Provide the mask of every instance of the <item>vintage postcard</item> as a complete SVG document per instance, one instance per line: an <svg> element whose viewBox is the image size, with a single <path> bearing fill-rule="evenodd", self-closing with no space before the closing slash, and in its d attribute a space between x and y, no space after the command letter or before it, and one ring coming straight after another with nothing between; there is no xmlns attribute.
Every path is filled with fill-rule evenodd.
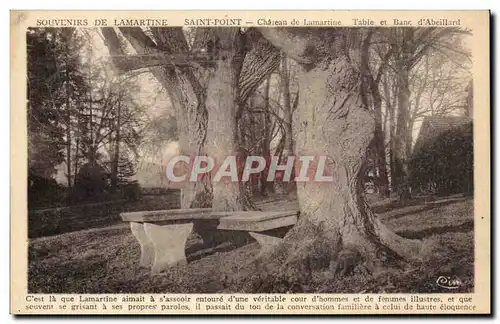
<svg viewBox="0 0 500 324"><path fill-rule="evenodd" d="M233 315L258 314L490 314L490 268L490 12L484 11L11 11L11 19L11 314L229 314Z"/></svg>

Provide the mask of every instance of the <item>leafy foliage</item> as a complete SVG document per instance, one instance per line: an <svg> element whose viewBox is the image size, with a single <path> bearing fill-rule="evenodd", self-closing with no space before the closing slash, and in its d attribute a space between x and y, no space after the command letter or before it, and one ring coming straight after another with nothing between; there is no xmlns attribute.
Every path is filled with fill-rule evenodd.
<svg viewBox="0 0 500 324"><path fill-rule="evenodd" d="M99 165L95 164L85 163L80 169L75 178L75 185L72 190L71 199L74 202L86 202L90 201L95 202L104 200L106 197L106 191L108 175L105 169Z"/></svg>
<svg viewBox="0 0 500 324"><path fill-rule="evenodd" d="M410 163L411 182L414 187L424 191L434 191L440 195L460 193L471 193L473 189L473 140L472 123L464 126L455 128L446 132L438 137L435 141L424 147L414 155Z"/></svg>
<svg viewBox="0 0 500 324"><path fill-rule="evenodd" d="M56 171L56 167L64 161L68 140L67 136L71 122L70 117L75 111L75 102L81 101L81 96L85 93L86 87L81 70L81 65L79 51L82 45L80 39L73 28L58 29L54 28L30 28L27 32L27 81L28 139L28 194L29 208L35 208L61 204L65 197L65 190L52 178Z"/></svg>
<svg viewBox="0 0 500 324"><path fill-rule="evenodd" d="M80 68L79 50L80 44L72 28L63 29L49 28L30 28L27 32L27 60L28 66L27 91L28 107L29 167L33 174L45 177L51 177L55 171L55 167L63 161L64 155L63 151L66 139L64 135L67 125L67 116L71 113L69 94L73 97L79 97L85 90L85 86Z"/></svg>
<svg viewBox="0 0 500 324"><path fill-rule="evenodd" d="M29 169L28 174L28 209L30 210L40 208L52 207L55 205L64 205L66 194L65 188L60 185L52 178L43 177L35 173L33 169Z"/></svg>
<svg viewBox="0 0 500 324"><path fill-rule="evenodd" d="M70 201L96 201L108 197L107 192L116 190L117 185L128 183L128 179L135 174L139 146L143 137L144 119L144 107L135 99L134 94L140 91L135 74L116 75L104 61L95 59L91 34L76 28L30 28L27 33L28 67L28 139L29 181L30 189L29 193L30 207L37 208L43 200L42 206L60 205L67 195ZM55 172L63 170L68 188L77 187L70 190L58 185L61 196L47 194L43 192L53 192ZM118 180L111 184L114 190L110 190L109 178ZM43 201L53 197L53 202ZM117 167L107 168L113 163Z"/></svg>

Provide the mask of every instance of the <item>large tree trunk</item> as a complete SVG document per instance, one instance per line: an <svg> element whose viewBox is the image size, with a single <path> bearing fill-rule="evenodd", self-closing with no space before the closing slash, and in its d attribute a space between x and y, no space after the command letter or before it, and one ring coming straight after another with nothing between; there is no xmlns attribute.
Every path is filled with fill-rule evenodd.
<svg viewBox="0 0 500 324"><path fill-rule="evenodd" d="M207 125L207 112L205 104L205 93L204 88L200 83L191 68L175 68L165 66L163 72L165 76L166 88L175 111L179 141L180 155L186 155L192 157L205 154L205 144ZM187 182L181 191L181 208L200 208L211 207L212 197L212 189L209 177L204 177L198 182ZM153 28L152 32L164 54L188 53L188 45L181 28ZM137 39L133 33L137 33L138 29L131 29L121 28L122 33L130 40ZM153 51L145 49L144 53L150 53ZM139 48L139 44L134 47Z"/></svg>
<svg viewBox="0 0 500 324"><path fill-rule="evenodd" d="M117 61L139 65L131 66L120 64L115 64L124 71L128 71L140 68L143 61L148 59L148 55L156 56L162 58L157 63L148 66L152 73L168 93L175 111L178 125L180 153L184 155L204 155L208 152L204 147L207 135L208 114L205 101L208 93L212 95L205 82L210 83L210 78L215 77L219 79L216 83L225 83L220 78L226 78L224 68L219 71L212 71L215 66L220 66L213 60L227 61L227 57L223 59L222 50L217 54L212 52L208 53L208 41L214 33L214 29L204 28L198 28L194 45L190 53L182 28L175 27L161 28L152 28L151 31L154 36L156 43L139 28L125 28L119 28L123 35L131 44L139 55L146 55L140 60L123 60L125 53L121 47L118 37L112 28L101 28L111 54L116 56ZM247 56L242 69L241 64L235 76L238 81L239 69L242 70L239 87L241 91L237 100L242 105L255 89L276 67L279 63L279 52L255 30L248 30L248 39L252 44L252 48ZM212 202L212 185L208 176L199 181L187 183L186 187L182 189L181 202L182 208L210 207ZM191 52L202 49L206 51L200 63L194 61L189 64L176 65L176 63L167 61L171 54L179 54L181 58L193 56ZM216 44L212 42L211 50L215 50ZM192 70L192 65L198 67Z"/></svg>
<svg viewBox="0 0 500 324"><path fill-rule="evenodd" d="M214 28L212 35L214 44L220 44L220 51L214 53L215 67L209 78L207 91L206 106L208 111L207 136L206 149L207 155L214 159L216 168L220 166L227 157L237 157L239 149L238 145L237 118L239 95L238 87L239 75L244 58L243 39L238 28ZM243 210L247 209L248 198L243 183L226 178L213 182L213 193L212 208L216 211L222 211Z"/></svg>
<svg viewBox="0 0 500 324"><path fill-rule="evenodd" d="M199 99L187 78L182 75L177 75L175 80L173 75L169 75L169 79L175 82L175 87L171 93L172 102L175 109L179 139L180 155L184 155L192 157L199 155L205 155L205 142L207 134L207 127L208 115L206 109L205 102L200 102ZM209 176L205 176L200 181L192 182L187 182L181 191L181 208L200 208L211 207L212 199L212 187Z"/></svg>
<svg viewBox="0 0 500 324"><path fill-rule="evenodd" d="M299 75L300 98L293 125L297 155L326 155L328 173L333 174L334 182L303 182L296 185L300 209L300 220L285 237L282 243L277 246L269 253L264 254L256 263L260 278L265 277L264 281L269 282L269 275L280 278L290 285L299 284L304 281L309 281L312 271L329 267L335 273L347 274L362 263L368 270L374 270L381 261L378 257L380 251L386 251L404 259L417 259L421 248L420 241L404 239L387 229L373 213L365 202L362 187L358 181L358 175L365 158L366 150L373 136L374 120L372 113L367 110L362 103L359 87L359 76L343 54L337 56L312 68L309 64ZM286 36L275 30L262 33L272 41L276 35L280 40ZM295 56L307 61L306 53L295 51ZM343 44L332 44L334 49L343 48ZM261 290L274 289L262 286L254 289ZM320 40L324 42L331 38L325 37ZM335 40L343 40L340 36Z"/></svg>
<svg viewBox="0 0 500 324"><path fill-rule="evenodd" d="M365 157L365 151L371 140L374 128L373 115L362 106L360 95L350 93L355 90L357 76L344 59L339 59L331 63L329 71L315 70L304 73L299 81L301 97L293 130L297 136L297 155L310 155L323 154L328 156L330 172L334 175L334 181L326 184L311 182L302 183L297 187L301 213L301 219L293 231L299 235L304 232L301 226L311 227L323 231L322 235L328 236L336 243L342 242L342 249L355 249L374 258L377 250L384 244L404 258L414 258L419 244L399 238L394 234L390 234L373 214L365 202L360 184L357 177ZM334 251L340 251L338 246Z"/></svg>
<svg viewBox="0 0 500 324"><path fill-rule="evenodd" d="M188 67L178 71L174 66L159 66L150 68L151 72L168 93L176 115L180 151L180 155L195 156L204 154L204 143L206 136L207 113L205 108L204 97L205 93L193 73ZM188 46L181 28L173 27L171 28L153 28L152 32L160 46L158 46L139 28L119 28L123 35L130 43L138 54L168 54L188 51ZM181 208L197 208L210 207L212 195L211 190L211 184L207 176L202 181L194 182L187 182L185 186L181 191ZM116 34L112 28L101 28L111 54L123 56L125 53Z"/></svg>

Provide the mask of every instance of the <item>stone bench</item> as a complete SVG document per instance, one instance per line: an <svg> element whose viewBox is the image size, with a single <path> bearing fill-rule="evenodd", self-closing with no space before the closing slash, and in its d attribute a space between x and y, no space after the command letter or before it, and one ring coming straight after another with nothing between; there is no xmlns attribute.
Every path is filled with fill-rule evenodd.
<svg viewBox="0 0 500 324"><path fill-rule="evenodd" d="M185 248L186 242L194 227L200 228L200 233L204 241L209 241L216 230L246 231L258 241L262 249L266 249L280 241L286 231L297 222L298 211L282 211L276 212L250 211L214 212L209 208L200 208L196 209L181 209L120 213L122 220L130 223L132 233L136 238L140 245L141 252L140 265L146 267L151 266L152 273L158 273L169 267L180 264L186 264Z"/></svg>
<svg viewBox="0 0 500 324"><path fill-rule="evenodd" d="M217 229L222 230L247 231L260 245L261 247L261 253L280 242L285 234L292 226L296 224L298 217L298 211L268 211L264 212L256 211L240 211L242 212L220 213L212 213L216 215L223 215L226 217L221 217Z"/></svg>

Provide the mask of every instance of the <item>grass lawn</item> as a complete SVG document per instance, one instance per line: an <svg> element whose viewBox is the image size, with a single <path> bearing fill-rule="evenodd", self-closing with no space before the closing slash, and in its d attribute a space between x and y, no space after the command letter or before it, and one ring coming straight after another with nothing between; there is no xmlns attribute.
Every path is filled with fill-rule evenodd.
<svg viewBox="0 0 500 324"><path fill-rule="evenodd" d="M188 240L187 249L188 264L170 269L158 275L151 275L148 269L140 268L138 264L140 253L139 246L126 223L112 226L31 239L29 243L29 254L28 289L30 293L199 293L234 292L226 279L238 273L259 251L258 244L254 242L241 246L235 246L228 242L209 249L197 249L200 239L194 235ZM372 276L357 274L346 277L334 277L327 271L315 274L309 287L302 287L304 292L370 293L395 292L473 292L474 279L473 198L428 205L424 204L393 209L385 208L380 216L386 225L404 237L431 240L433 250L422 264L409 264L403 269L390 269ZM463 283L458 289L447 290L438 286L435 280L440 276L456 276ZM270 201L262 204L263 209L278 210L296 202Z"/></svg>

